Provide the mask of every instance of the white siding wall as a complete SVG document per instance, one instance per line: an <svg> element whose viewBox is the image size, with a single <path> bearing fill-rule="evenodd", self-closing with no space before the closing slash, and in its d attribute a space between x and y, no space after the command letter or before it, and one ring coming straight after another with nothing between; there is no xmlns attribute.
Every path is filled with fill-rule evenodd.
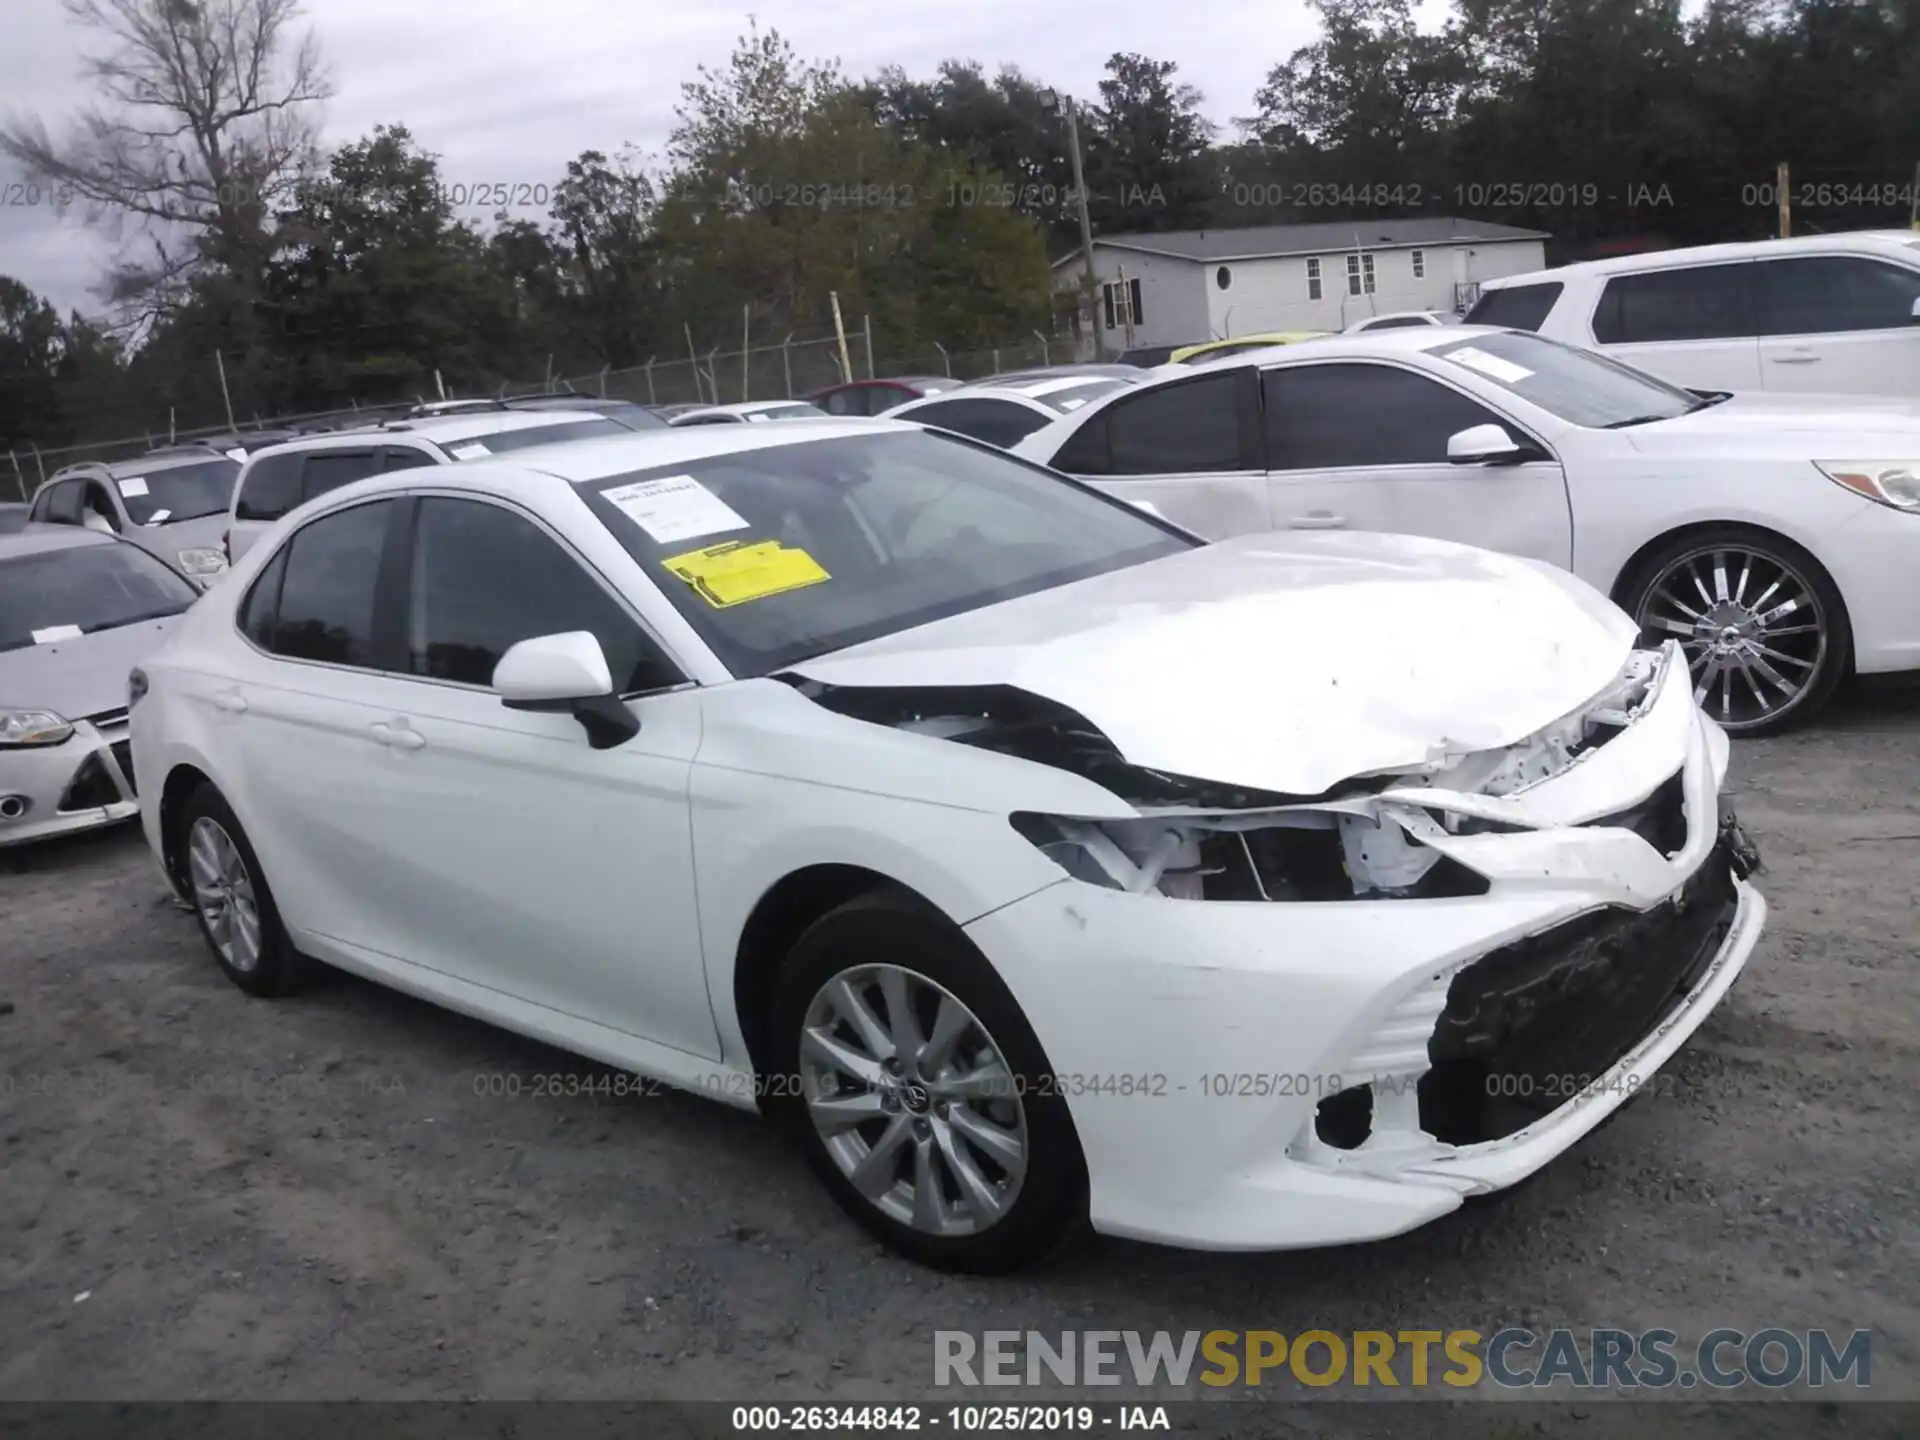
<svg viewBox="0 0 1920 1440"><path fill-rule="evenodd" d="M1102 283L1118 283L1123 271L1126 279L1141 281L1141 322L1135 326L1133 344L1137 346L1187 344L1209 338L1206 297L1202 289L1203 268L1193 262L1104 247L1095 242L1095 271ZM1117 323L1111 331L1105 328L1104 306L1097 292L1094 301L1094 320L1109 355L1127 344L1125 330ZM1056 287L1071 290L1077 287L1082 271L1076 259L1055 270Z"/></svg>

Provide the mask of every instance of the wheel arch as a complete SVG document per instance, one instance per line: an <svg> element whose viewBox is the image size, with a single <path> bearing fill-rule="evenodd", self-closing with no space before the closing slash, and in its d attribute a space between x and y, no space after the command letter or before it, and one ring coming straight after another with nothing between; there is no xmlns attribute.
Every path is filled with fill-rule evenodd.
<svg viewBox="0 0 1920 1440"><path fill-rule="evenodd" d="M185 899L190 889L184 869L184 854L180 823L187 798L203 783L212 784L210 776L194 765L182 762L170 769L163 784L158 807L158 819L163 866L178 895Z"/></svg>

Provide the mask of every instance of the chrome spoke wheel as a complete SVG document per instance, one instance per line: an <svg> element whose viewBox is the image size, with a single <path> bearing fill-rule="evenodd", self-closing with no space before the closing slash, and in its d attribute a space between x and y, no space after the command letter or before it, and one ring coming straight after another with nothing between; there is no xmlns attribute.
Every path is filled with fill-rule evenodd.
<svg viewBox="0 0 1920 1440"><path fill-rule="evenodd" d="M195 904L220 957L237 972L251 972L258 965L261 954L261 920L255 889L244 859L227 830L214 817L202 815L192 825L188 847L189 873Z"/></svg>
<svg viewBox="0 0 1920 1440"><path fill-rule="evenodd" d="M1804 701L1822 672L1831 642L1831 621L1814 585L1788 561L1735 544L1722 543L1687 552L1668 562L1654 577L1641 598L1637 620L1647 641L1661 643L1678 637L1688 660L1698 702L1708 715L1733 732L1774 721Z"/></svg>
<svg viewBox="0 0 1920 1440"><path fill-rule="evenodd" d="M800 1089L816 1134L842 1175L884 1215L917 1231L940 1236L966 1236L986 1229L1006 1215L1017 1199L1027 1171L1028 1139L1025 1111L1011 1068L981 1021L953 994L922 974L893 965L866 965L843 970L820 987L806 1011L800 1043Z"/></svg>

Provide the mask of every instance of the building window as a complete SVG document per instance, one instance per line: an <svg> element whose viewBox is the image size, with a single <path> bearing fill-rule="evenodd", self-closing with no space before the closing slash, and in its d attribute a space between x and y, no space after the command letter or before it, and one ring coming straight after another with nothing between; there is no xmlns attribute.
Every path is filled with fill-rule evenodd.
<svg viewBox="0 0 1920 1440"><path fill-rule="evenodd" d="M1127 281L1128 295L1128 314L1130 322L1137 326L1143 324L1144 320L1142 301L1142 285L1140 279L1136 278Z"/></svg>
<svg viewBox="0 0 1920 1440"><path fill-rule="evenodd" d="M1228 266L1220 266L1216 272L1216 280L1217 288L1224 291L1230 288L1233 274Z"/></svg>
<svg viewBox="0 0 1920 1440"><path fill-rule="evenodd" d="M1425 259L1423 250L1416 249L1411 252L1412 270L1414 278L1420 279L1425 277Z"/></svg>
<svg viewBox="0 0 1920 1440"><path fill-rule="evenodd" d="M1347 267L1349 295L1375 294L1375 271L1374 256L1370 253L1347 256Z"/></svg>
<svg viewBox="0 0 1920 1440"><path fill-rule="evenodd" d="M1102 285L1104 320L1105 329L1112 330L1116 328L1115 286L1111 282Z"/></svg>
<svg viewBox="0 0 1920 1440"><path fill-rule="evenodd" d="M1308 286L1308 299L1313 300L1320 300L1322 296L1321 260L1317 257L1311 257L1306 260L1306 271Z"/></svg>
<svg viewBox="0 0 1920 1440"><path fill-rule="evenodd" d="M1119 285L1109 281L1102 286L1103 307L1105 328L1111 330L1122 324L1139 325L1143 323L1142 289L1139 278L1131 278Z"/></svg>

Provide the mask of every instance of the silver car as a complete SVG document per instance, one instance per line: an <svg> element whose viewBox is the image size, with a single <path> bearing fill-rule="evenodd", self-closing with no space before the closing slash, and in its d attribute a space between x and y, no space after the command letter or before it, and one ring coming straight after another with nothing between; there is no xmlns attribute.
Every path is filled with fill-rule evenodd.
<svg viewBox="0 0 1920 1440"><path fill-rule="evenodd" d="M85 529L31 524L16 533L0 535L0 849L133 818L138 814L128 728L128 672L159 644L199 593L186 579L137 546Z"/></svg>
<svg viewBox="0 0 1920 1440"><path fill-rule="evenodd" d="M159 453L136 460L74 465L58 472L33 494L30 521L117 534L159 557L203 589L225 572L229 562L223 546L229 506L241 464L216 450L190 448Z"/></svg>

